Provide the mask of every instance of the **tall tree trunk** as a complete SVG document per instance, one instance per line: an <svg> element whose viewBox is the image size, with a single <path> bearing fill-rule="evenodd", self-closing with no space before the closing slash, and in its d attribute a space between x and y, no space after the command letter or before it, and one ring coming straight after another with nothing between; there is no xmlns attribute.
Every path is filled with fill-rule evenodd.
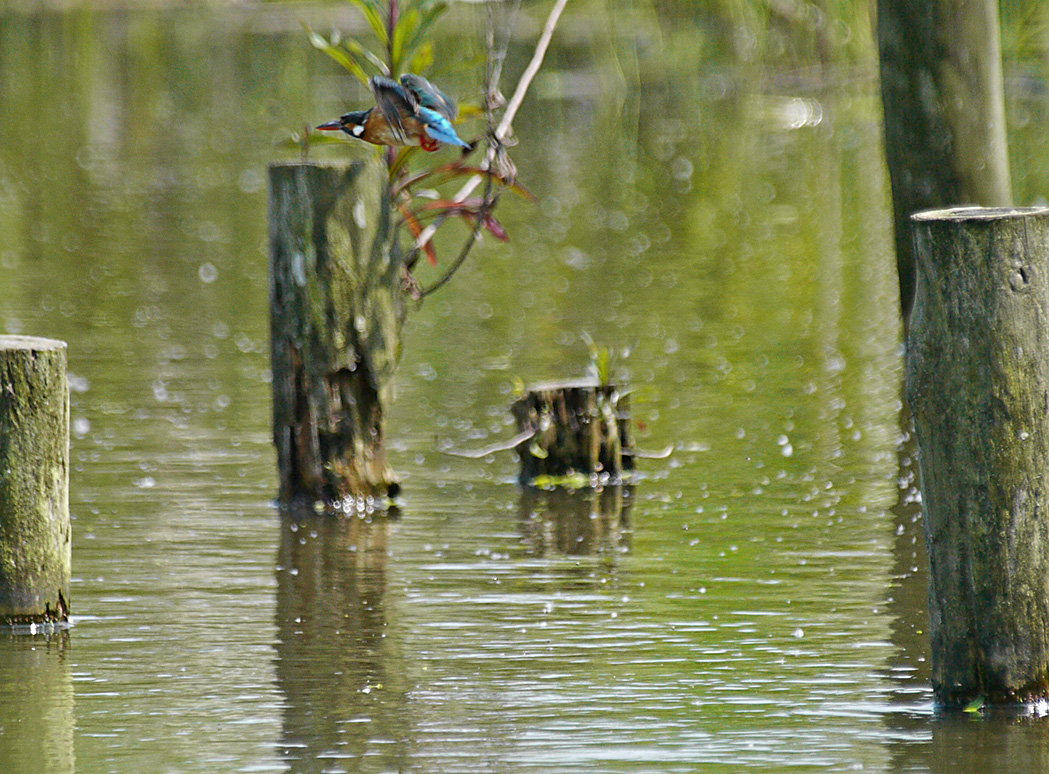
<svg viewBox="0 0 1049 774"><path fill-rule="evenodd" d="M915 284L913 249L909 217L919 210L958 205L1008 206L1011 201L1005 122L997 0L878 0L878 29L886 156L892 188L901 309L905 322L909 319Z"/></svg>

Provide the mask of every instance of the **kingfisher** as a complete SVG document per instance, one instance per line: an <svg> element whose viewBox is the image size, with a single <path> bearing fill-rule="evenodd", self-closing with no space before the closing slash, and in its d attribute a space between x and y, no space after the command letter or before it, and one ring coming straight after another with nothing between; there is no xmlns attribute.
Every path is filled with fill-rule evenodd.
<svg viewBox="0 0 1049 774"><path fill-rule="evenodd" d="M467 148L472 147L457 135L452 123L458 113L458 106L450 97L423 77L415 74L404 74L398 83L384 76L372 76L369 82L376 100L376 106L366 110L349 112L337 119L317 126L317 130L340 130L356 138L373 144L391 146L420 145L424 151L435 152L442 143Z"/></svg>

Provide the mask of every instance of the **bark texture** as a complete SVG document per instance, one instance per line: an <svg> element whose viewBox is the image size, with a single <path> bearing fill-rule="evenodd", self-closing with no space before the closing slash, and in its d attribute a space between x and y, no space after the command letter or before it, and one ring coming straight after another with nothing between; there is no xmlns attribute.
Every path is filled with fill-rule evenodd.
<svg viewBox="0 0 1049 774"><path fill-rule="evenodd" d="M961 706L980 696L992 704L1026 701L1046 696L1049 685L1049 347L1049 209L999 209L965 208L920 213L914 219L917 284L906 355L906 392L913 414L919 449L924 518L929 556L933 686L938 701L949 707Z"/></svg>
<svg viewBox="0 0 1049 774"><path fill-rule="evenodd" d="M65 342L48 339L16 336L0 336L0 621L11 623L36 623L68 619L71 566L71 533L68 502L69 472L69 397Z"/></svg>
<svg viewBox="0 0 1049 774"><path fill-rule="evenodd" d="M400 336L405 314L401 277L404 268L394 244L386 169L378 161L339 166L302 163L275 165L270 167L271 329L274 440L277 448L281 500L334 501L349 497L395 494L399 484L387 461L385 446L385 411L392 398L392 381L400 350Z"/></svg>

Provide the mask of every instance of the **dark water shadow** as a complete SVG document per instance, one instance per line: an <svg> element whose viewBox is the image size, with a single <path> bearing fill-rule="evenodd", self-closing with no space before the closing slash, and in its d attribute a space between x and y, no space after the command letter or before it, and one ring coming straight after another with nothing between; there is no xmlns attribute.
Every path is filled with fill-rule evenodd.
<svg viewBox="0 0 1049 774"><path fill-rule="evenodd" d="M904 704L913 703L915 688L927 689L931 680L931 649L928 604L929 582L929 563L923 526L918 463L918 450L909 410L905 406L900 410L897 455L897 500L891 509L893 532L893 563L887 595L887 609L891 612L890 637L895 649L887 664L889 676L895 684L894 701Z"/></svg>
<svg viewBox="0 0 1049 774"><path fill-rule="evenodd" d="M937 715L932 722L932 739L924 769L934 774L990 774L996 772L1049 772L1049 718L1017 715L1014 711L971 715L959 712Z"/></svg>
<svg viewBox="0 0 1049 774"><path fill-rule="evenodd" d="M71 667L69 659L70 633L68 629L60 629L49 635L0 633L0 772L19 772L44 771L54 774L75 772L74 732L75 728L74 695Z"/></svg>
<svg viewBox="0 0 1049 774"><path fill-rule="evenodd" d="M392 515L337 517L287 514L282 517L280 546L277 562L277 628L276 681L284 698L281 758L288 762L290 772L360 771L398 771L407 769L409 725L405 708L407 691L399 654L387 631L386 568Z"/></svg>
<svg viewBox="0 0 1049 774"><path fill-rule="evenodd" d="M887 589L886 607L890 615L890 640L894 648L882 672L890 683L890 710L885 720L889 730L887 742L894 770L910 770L920 762L920 771L927 771L929 724L932 717L931 670L931 645L929 635L928 601L929 569L922 518L917 444L909 409L904 402L898 415L897 474L897 500L891 508L893 535L893 564Z"/></svg>
<svg viewBox="0 0 1049 774"><path fill-rule="evenodd" d="M633 486L616 485L599 488L568 489L564 488L542 489L527 486L522 489L519 507L519 520L522 535L531 555L539 557L553 555L587 555L628 550L631 536L630 513L633 503Z"/></svg>

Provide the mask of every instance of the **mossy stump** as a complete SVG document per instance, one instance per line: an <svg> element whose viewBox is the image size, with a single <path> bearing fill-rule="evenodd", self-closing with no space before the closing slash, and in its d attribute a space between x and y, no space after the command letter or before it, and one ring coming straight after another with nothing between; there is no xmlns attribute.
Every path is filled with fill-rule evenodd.
<svg viewBox="0 0 1049 774"><path fill-rule="evenodd" d="M572 381L544 383L532 387L510 407L519 433L532 433L531 437L517 446L521 467L519 479L524 484L541 482L562 483L580 477L598 483L619 482L634 468L634 448L629 426L629 400L614 384L600 384L597 380L583 379Z"/></svg>
<svg viewBox="0 0 1049 774"><path fill-rule="evenodd" d="M278 498L285 503L304 500L333 503L344 499L397 494L398 481L387 460L385 445L385 411L392 398L392 381L400 350L400 336L405 314L402 285L403 266L394 242L387 172L379 161L343 165L277 164L270 166L271 322L273 422L280 485Z"/></svg>
<svg viewBox="0 0 1049 774"><path fill-rule="evenodd" d="M64 621L68 619L71 566L71 532L68 499L69 477L69 398L65 342L50 339L18 336L1 336L0 341L0 621L9 624L29 624Z"/></svg>
<svg viewBox="0 0 1049 774"><path fill-rule="evenodd" d="M906 393L913 415L919 450L923 511L930 565L930 605L933 685L936 698L944 707L963 707L977 699L993 705L1025 702L1049 697L1049 365L1049 208L961 208L921 212L913 217L918 278L906 354Z"/></svg>

